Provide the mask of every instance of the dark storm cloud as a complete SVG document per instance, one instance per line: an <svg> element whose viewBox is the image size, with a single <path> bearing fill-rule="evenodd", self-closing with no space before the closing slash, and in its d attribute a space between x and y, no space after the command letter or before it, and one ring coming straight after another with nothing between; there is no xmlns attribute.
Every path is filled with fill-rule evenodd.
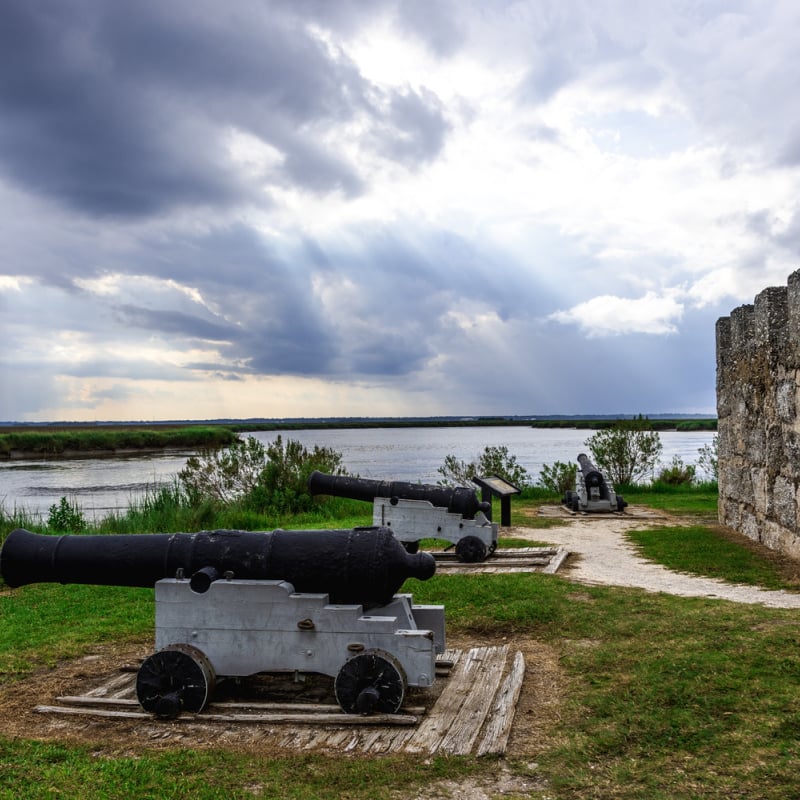
<svg viewBox="0 0 800 800"><path fill-rule="evenodd" d="M142 328L151 332L175 336L178 335L184 338L215 342L224 342L241 337L239 332L233 325L220 323L175 310L158 310L126 305L119 305L114 310L124 324Z"/></svg>
<svg viewBox="0 0 800 800"><path fill-rule="evenodd" d="M308 265L303 254L308 252L307 245L298 242L297 252L279 253L263 238L244 225L233 225L211 230L194 236L178 234L144 242L139 251L128 256L132 272L192 286L214 307L214 312L179 313L174 311L125 308L127 323L171 335L224 343L224 359L215 367L224 371L229 363L241 364L253 374L329 374L336 349L336 337L323 311L315 302Z"/></svg>
<svg viewBox="0 0 800 800"><path fill-rule="evenodd" d="M179 202L228 202L241 191L223 169L218 154L211 149L202 161L197 151L196 125L176 117L165 98L149 94L148 87L132 85L113 55L98 38L101 20L85 5L11 3L4 7L0 38L0 169L29 189L49 195L94 214L118 213L127 214L148 213Z"/></svg>
<svg viewBox="0 0 800 800"><path fill-rule="evenodd" d="M135 273L194 287L215 310L179 309L172 305L117 304L117 324L125 329L151 331L175 342L196 339L219 343L220 362L205 365L223 371L237 368L256 375L283 374L338 376L398 376L413 373L437 354L434 338L446 330L448 314L454 309L465 315L491 304L502 318L527 317L549 307L552 298L544 287L520 276L520 266L452 232L421 229L404 232L396 226L365 225L328 240L297 238L293 247L279 251L264 238L238 224L194 236L174 236L146 242L137 253L128 253L128 267ZM345 283L353 288L342 296L336 294ZM334 292L334 300L324 300L328 291Z"/></svg>
<svg viewBox="0 0 800 800"><path fill-rule="evenodd" d="M20 184L94 215L146 215L183 205L212 207L256 200L259 185L289 185L315 192L341 190L352 196L364 188L359 168L330 143L331 131L359 119L365 132L358 144L407 163L416 155L427 160L440 150L448 126L435 97L428 93L384 91L368 83L335 44L327 44L310 30L313 23L347 25L351 17L324 13L325 4L231 2L221 14L218 5L197 2L114 4L88 0L68 4L12 2L4 5L0 39L0 170ZM281 160L262 176L245 175L229 161L226 137L232 128L246 132L275 148Z"/></svg>

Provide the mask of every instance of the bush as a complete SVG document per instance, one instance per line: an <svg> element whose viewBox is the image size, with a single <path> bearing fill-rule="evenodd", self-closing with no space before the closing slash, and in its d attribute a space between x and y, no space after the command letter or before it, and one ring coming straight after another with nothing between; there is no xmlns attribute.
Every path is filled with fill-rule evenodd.
<svg viewBox="0 0 800 800"><path fill-rule="evenodd" d="M714 435L710 444L703 445L698 451L699 455L698 464L715 483L718 479L718 435Z"/></svg>
<svg viewBox="0 0 800 800"><path fill-rule="evenodd" d="M674 455L670 466L662 469L658 475L657 481L664 484L675 486L689 486L693 484L696 476L696 467L692 465L685 465L679 455Z"/></svg>
<svg viewBox="0 0 800 800"><path fill-rule="evenodd" d="M486 446L476 461L467 463L458 459L453 455L446 455L443 466L436 471L443 477L437 483L446 486L468 486L474 478L490 475L495 475L520 488L531 483L530 475L524 467L518 463L515 456L509 454L507 446Z"/></svg>
<svg viewBox="0 0 800 800"><path fill-rule="evenodd" d="M50 505L47 523L48 528L56 531L75 532L79 532L85 529L87 525L82 512L78 505L69 503L66 497L61 497L59 505Z"/></svg>
<svg viewBox="0 0 800 800"><path fill-rule="evenodd" d="M210 502L225 505L238 503L245 509L261 513L299 513L312 507L314 501L307 489L308 476L315 470L336 474L342 474L342 456L333 449L315 446L311 452L297 441L289 439L285 444L279 435L270 445L265 445L253 437L237 441L223 450L205 451L199 456L190 457L178 477L190 503L197 506Z"/></svg>
<svg viewBox="0 0 800 800"><path fill-rule="evenodd" d="M556 460L552 465L544 464L539 474L539 485L560 496L565 494L566 492L574 489L578 465L574 463L564 463Z"/></svg>
<svg viewBox="0 0 800 800"><path fill-rule="evenodd" d="M640 414L638 418L619 421L609 428L598 431L585 442L592 453L594 464L601 472L605 473L615 486L635 483L652 475L663 449L658 432L649 430L649 421Z"/></svg>

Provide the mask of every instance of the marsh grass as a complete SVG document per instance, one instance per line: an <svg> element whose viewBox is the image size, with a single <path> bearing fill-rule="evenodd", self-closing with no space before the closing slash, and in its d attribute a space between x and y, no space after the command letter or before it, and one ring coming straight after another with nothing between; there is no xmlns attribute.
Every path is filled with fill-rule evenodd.
<svg viewBox="0 0 800 800"><path fill-rule="evenodd" d="M88 454L126 450L151 450L181 448L215 448L230 444L238 438L234 431L226 427L209 425L192 425L176 427L162 426L154 429L135 426L128 428L122 426L81 428L17 430L7 429L0 433L0 456L8 457L13 450L45 457L57 457L67 452Z"/></svg>

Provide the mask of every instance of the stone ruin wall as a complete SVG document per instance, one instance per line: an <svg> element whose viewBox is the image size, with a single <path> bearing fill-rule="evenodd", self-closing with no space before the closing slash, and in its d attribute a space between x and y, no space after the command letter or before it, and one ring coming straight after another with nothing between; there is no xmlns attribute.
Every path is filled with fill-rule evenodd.
<svg viewBox="0 0 800 800"><path fill-rule="evenodd" d="M800 559L800 276L799 269L788 277L788 287L769 287L756 295L754 303L735 308L728 317L719 318L716 327L719 496L719 519L721 523L793 558Z"/></svg>

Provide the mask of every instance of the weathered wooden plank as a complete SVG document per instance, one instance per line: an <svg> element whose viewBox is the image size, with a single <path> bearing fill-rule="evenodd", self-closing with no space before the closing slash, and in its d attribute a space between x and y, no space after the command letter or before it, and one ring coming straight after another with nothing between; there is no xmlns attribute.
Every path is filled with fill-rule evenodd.
<svg viewBox="0 0 800 800"><path fill-rule="evenodd" d="M56 702L71 705L90 705L101 706L108 705L128 707L140 706L137 700L102 696L97 696L83 695L81 696L59 696L55 698Z"/></svg>
<svg viewBox="0 0 800 800"><path fill-rule="evenodd" d="M128 686L132 680L132 676L128 673L122 673L113 677L103 684L87 692L88 696L106 696L123 686Z"/></svg>
<svg viewBox="0 0 800 800"><path fill-rule="evenodd" d="M523 547L519 548L499 548L484 562L471 562L474 563L490 563L501 558L519 559L532 558L543 558L552 556L556 554L558 548L550 547ZM458 562L458 555L453 551L442 551L433 553L438 566L441 561L442 565L453 562L463 563L465 562Z"/></svg>
<svg viewBox="0 0 800 800"><path fill-rule="evenodd" d="M437 565L437 569L446 572L450 572L456 570L468 572L481 572L490 569L515 568L520 569L525 567L532 568L545 568L549 566L551 562L551 558L532 558L505 558L497 559L493 558L484 562L465 563L461 562L444 563Z"/></svg>
<svg viewBox="0 0 800 800"><path fill-rule="evenodd" d="M514 556L518 555L522 557L530 555L554 555L558 548L551 546L542 546L540 547L501 548L495 550L494 556Z"/></svg>
<svg viewBox="0 0 800 800"><path fill-rule="evenodd" d="M340 726L367 725L409 726L418 724L417 716L402 714L379 714L366 716L339 713L276 713L254 714L222 714L208 713L179 715L174 721L185 722L219 722L283 724L287 723L306 724L323 724ZM146 712L101 709L79 706L38 706L34 709L40 713L50 713L138 719L153 719L152 715Z"/></svg>
<svg viewBox="0 0 800 800"><path fill-rule="evenodd" d="M472 687L441 741L437 750L455 755L462 755L470 753L491 708L493 699L496 695L505 669L508 650L508 645L483 649L472 673Z"/></svg>
<svg viewBox="0 0 800 800"><path fill-rule="evenodd" d="M550 563L542 572L546 574L555 574L569 555L569 550L564 547L559 547L556 554L552 559Z"/></svg>
<svg viewBox="0 0 800 800"><path fill-rule="evenodd" d="M525 663L523 654L517 650L510 671L497 694L486 724L482 738L477 748L477 755L496 754L504 753L508 742L525 673Z"/></svg>
<svg viewBox="0 0 800 800"><path fill-rule="evenodd" d="M448 682L436 703L430 715L422 722L403 748L409 752L435 752L473 687L475 678L484 657L483 652L487 648L472 648L466 655L461 657Z"/></svg>
<svg viewBox="0 0 800 800"><path fill-rule="evenodd" d="M332 714L320 713L300 713L228 714L204 713L193 715L182 715L176 719L197 722L232 722L255 723L283 723L345 725L415 725L419 722L417 716L400 714L377 714L368 716L345 714L340 712Z"/></svg>
<svg viewBox="0 0 800 800"><path fill-rule="evenodd" d="M370 741L365 743L363 748L364 752L381 753L397 752L401 750L404 745L413 734L416 729L411 727L398 727L390 730L384 729L380 730L380 736L376 736Z"/></svg>
<svg viewBox="0 0 800 800"><path fill-rule="evenodd" d="M212 712L218 710L248 709L254 711L258 710L272 712L300 712L341 714L341 707L337 704L283 703L266 703L227 702L223 703L211 703L206 706L204 711ZM83 696L60 696L56 698L57 702L69 705L140 707L138 700L125 698L105 697ZM428 710L423 706L403 706L400 711L401 714L420 716L425 714Z"/></svg>
<svg viewBox="0 0 800 800"><path fill-rule="evenodd" d="M86 715L109 718L144 719L153 719L152 715L146 712L125 711L78 707L64 706L49 706L41 705L34 708L35 711L41 713L50 713L72 715Z"/></svg>

